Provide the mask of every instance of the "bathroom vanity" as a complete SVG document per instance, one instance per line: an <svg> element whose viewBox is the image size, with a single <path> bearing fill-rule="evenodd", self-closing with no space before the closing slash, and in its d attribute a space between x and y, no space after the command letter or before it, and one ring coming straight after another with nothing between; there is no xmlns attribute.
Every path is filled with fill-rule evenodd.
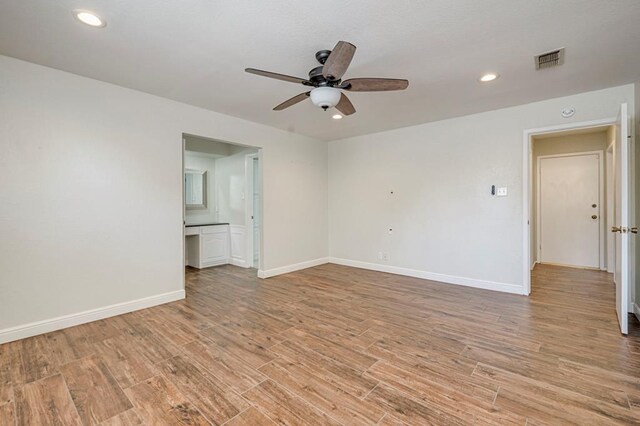
<svg viewBox="0 0 640 426"><path fill-rule="evenodd" d="M187 265L198 269L226 264L230 263L231 258L230 253L230 232L228 223L209 223L211 224L193 225L185 225L185 241L187 257L186 261Z"/></svg>

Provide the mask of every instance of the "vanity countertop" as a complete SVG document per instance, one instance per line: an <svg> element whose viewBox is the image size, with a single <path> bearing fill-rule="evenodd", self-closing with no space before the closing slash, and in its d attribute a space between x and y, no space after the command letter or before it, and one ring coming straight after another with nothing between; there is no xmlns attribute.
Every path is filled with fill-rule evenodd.
<svg viewBox="0 0 640 426"><path fill-rule="evenodd" d="M229 223L204 223L202 224L189 224L184 226L187 227L195 227L206 226L225 225L229 225Z"/></svg>

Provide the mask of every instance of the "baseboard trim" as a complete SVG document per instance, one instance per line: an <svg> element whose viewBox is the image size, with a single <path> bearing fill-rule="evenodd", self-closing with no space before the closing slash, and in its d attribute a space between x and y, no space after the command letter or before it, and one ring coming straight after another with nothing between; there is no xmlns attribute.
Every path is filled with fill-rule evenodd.
<svg viewBox="0 0 640 426"><path fill-rule="evenodd" d="M640 306L638 306L638 304L634 302L633 305L633 311L632 311L638 320L640 321Z"/></svg>
<svg viewBox="0 0 640 426"><path fill-rule="evenodd" d="M0 330L0 344L22 339L33 336L78 325L143 309L186 298L185 297L185 289L171 292L107 306L45 320L30 323Z"/></svg>
<svg viewBox="0 0 640 426"><path fill-rule="evenodd" d="M539 261L533 261L533 262L530 267L531 272L535 267L538 262Z"/></svg>
<svg viewBox="0 0 640 426"><path fill-rule="evenodd" d="M525 295L525 291L523 286L513 284L474 279L424 271L386 265L377 264L359 261L330 257L328 262L341 265L376 271L389 273L442 282L445 283L497 291L516 294Z"/></svg>
<svg viewBox="0 0 640 426"><path fill-rule="evenodd" d="M249 268L249 266L245 260L241 259L235 259L231 258L229 262L229 264L240 267L245 268Z"/></svg>
<svg viewBox="0 0 640 426"><path fill-rule="evenodd" d="M265 270L258 270L258 278L269 278L275 276L300 270L324 264L329 263L329 258L325 257L290 265L282 267Z"/></svg>

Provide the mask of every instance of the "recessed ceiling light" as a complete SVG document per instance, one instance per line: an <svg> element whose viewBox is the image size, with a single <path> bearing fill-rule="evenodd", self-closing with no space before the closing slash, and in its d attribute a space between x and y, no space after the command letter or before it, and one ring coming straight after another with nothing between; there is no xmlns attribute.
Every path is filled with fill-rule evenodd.
<svg viewBox="0 0 640 426"><path fill-rule="evenodd" d="M87 25L94 27L105 27L107 22L103 20L94 13L89 11L83 10L74 10L73 12L75 17L81 22Z"/></svg>
<svg viewBox="0 0 640 426"><path fill-rule="evenodd" d="M343 116L339 114L335 114L331 117L334 119L338 120L343 118Z"/></svg>
<svg viewBox="0 0 640 426"><path fill-rule="evenodd" d="M480 78L481 83L482 82L489 82L494 80L498 78L500 76L496 73L488 73L484 75Z"/></svg>

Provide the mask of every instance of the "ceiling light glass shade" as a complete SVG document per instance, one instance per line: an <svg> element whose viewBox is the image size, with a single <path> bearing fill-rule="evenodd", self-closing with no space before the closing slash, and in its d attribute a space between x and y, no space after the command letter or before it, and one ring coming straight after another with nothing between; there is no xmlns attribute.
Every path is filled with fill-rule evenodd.
<svg viewBox="0 0 640 426"><path fill-rule="evenodd" d="M338 104L341 96L340 90L335 88L329 87L317 87L312 90L310 95L312 103L316 106L324 108L329 108L333 107Z"/></svg>
<svg viewBox="0 0 640 426"><path fill-rule="evenodd" d="M106 26L106 22L100 18L92 12L83 10L74 10L74 14L77 19L83 23L93 27L102 27Z"/></svg>
<svg viewBox="0 0 640 426"><path fill-rule="evenodd" d="M483 75L480 79L480 81L485 82L493 81L494 80L498 78L498 74L494 73L490 73Z"/></svg>

